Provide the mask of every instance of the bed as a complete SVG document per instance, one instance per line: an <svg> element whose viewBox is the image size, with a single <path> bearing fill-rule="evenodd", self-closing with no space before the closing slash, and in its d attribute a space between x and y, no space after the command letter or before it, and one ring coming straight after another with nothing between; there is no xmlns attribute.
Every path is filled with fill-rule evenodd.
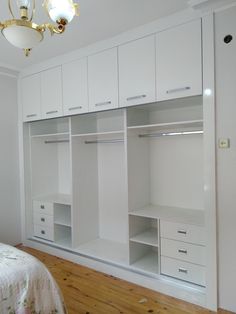
<svg viewBox="0 0 236 314"><path fill-rule="evenodd" d="M0 243L0 314L67 314L60 291L52 276L45 266L42 263L32 256L13 247Z"/></svg>

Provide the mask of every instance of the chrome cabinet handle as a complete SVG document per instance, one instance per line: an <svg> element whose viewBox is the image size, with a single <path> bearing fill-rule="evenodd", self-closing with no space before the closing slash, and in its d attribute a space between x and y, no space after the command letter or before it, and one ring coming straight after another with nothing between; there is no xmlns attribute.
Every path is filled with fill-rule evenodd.
<svg viewBox="0 0 236 314"><path fill-rule="evenodd" d="M46 114L53 114L58 112L59 111L56 110L52 111L46 112Z"/></svg>
<svg viewBox="0 0 236 314"><path fill-rule="evenodd" d="M187 233L187 231L183 230L178 230L177 232L180 234L186 235Z"/></svg>
<svg viewBox="0 0 236 314"><path fill-rule="evenodd" d="M41 209L45 209L45 206L43 205L40 206Z"/></svg>
<svg viewBox="0 0 236 314"><path fill-rule="evenodd" d="M144 94L143 95L139 95L130 97L127 98L127 101L137 100L138 99L145 98L148 96Z"/></svg>
<svg viewBox="0 0 236 314"><path fill-rule="evenodd" d="M179 249L178 252L180 253L187 254L187 250Z"/></svg>
<svg viewBox="0 0 236 314"><path fill-rule="evenodd" d="M30 114L25 117L29 118L32 117L36 117L38 115L36 114Z"/></svg>
<svg viewBox="0 0 236 314"><path fill-rule="evenodd" d="M179 88L167 90L166 93L168 94L184 91L189 90L192 88L190 86L186 86L186 87Z"/></svg>
<svg viewBox="0 0 236 314"><path fill-rule="evenodd" d="M96 103L95 106L102 106L111 104L111 101L106 101L108 102Z"/></svg>
<svg viewBox="0 0 236 314"><path fill-rule="evenodd" d="M45 222L45 218L41 218L41 222Z"/></svg>
<svg viewBox="0 0 236 314"><path fill-rule="evenodd" d="M84 108L82 106L79 106L75 107L71 107L67 110L71 111L79 109L80 109Z"/></svg>
<svg viewBox="0 0 236 314"><path fill-rule="evenodd" d="M188 272L188 270L183 268L179 268L179 270L177 270L181 273L183 273L187 274Z"/></svg>
<svg viewBox="0 0 236 314"><path fill-rule="evenodd" d="M41 230L41 234L45 235L45 231L43 230Z"/></svg>

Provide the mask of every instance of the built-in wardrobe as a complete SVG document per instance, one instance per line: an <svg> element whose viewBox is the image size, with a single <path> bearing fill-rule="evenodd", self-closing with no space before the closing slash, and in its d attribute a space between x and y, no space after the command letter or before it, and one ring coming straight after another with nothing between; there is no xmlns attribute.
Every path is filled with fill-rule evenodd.
<svg viewBox="0 0 236 314"><path fill-rule="evenodd" d="M87 55L63 62L50 67L46 64L31 68L22 73L19 82L19 95L21 115L20 126L22 145L21 153L22 177L22 209L24 240L26 244L118 276L160 291L213 309L217 307L216 294L214 153L214 100L213 15L202 17L193 14L192 18L185 17L181 24L171 19L172 27L168 28L157 23L155 32L149 32L139 38L124 39L118 44L95 51L88 50Z"/></svg>

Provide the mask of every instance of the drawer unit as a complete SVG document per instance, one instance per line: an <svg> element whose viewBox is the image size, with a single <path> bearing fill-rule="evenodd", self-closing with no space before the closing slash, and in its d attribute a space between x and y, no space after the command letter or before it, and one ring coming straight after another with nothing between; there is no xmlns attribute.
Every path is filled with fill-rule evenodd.
<svg viewBox="0 0 236 314"><path fill-rule="evenodd" d="M206 248L203 246L186 243L162 238L161 241L161 255L167 257L169 257L192 263L197 264L204 266L206 263Z"/></svg>
<svg viewBox="0 0 236 314"><path fill-rule="evenodd" d="M161 272L162 274L177 278L186 281L199 285L204 286L206 285L205 276L206 278L206 271L204 266L197 265L190 263L174 259L167 257L162 256L161 259Z"/></svg>
<svg viewBox="0 0 236 314"><path fill-rule="evenodd" d="M34 212L41 212L39 213L49 215L53 216L54 208L53 203L48 202L38 201L34 200L36 201L33 201L33 206Z"/></svg>
<svg viewBox="0 0 236 314"><path fill-rule="evenodd" d="M34 228L34 234L37 238L38 237L51 241L54 241L54 229L52 228L47 227L39 225L36 225L35 223Z"/></svg>
<svg viewBox="0 0 236 314"><path fill-rule="evenodd" d="M49 215L42 214L39 212L35 211L34 214L34 224L37 225L43 226L51 228L53 228L54 223L53 218L53 216Z"/></svg>
<svg viewBox="0 0 236 314"><path fill-rule="evenodd" d="M201 245L205 245L205 228L193 225L184 224L172 222L161 220L161 237L164 238L191 243Z"/></svg>

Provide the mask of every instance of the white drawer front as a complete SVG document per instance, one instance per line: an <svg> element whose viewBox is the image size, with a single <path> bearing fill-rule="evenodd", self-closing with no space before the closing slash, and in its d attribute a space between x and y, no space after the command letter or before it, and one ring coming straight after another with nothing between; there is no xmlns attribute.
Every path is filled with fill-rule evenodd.
<svg viewBox="0 0 236 314"><path fill-rule="evenodd" d="M205 286L206 284L206 271L204 266L197 265L177 260L167 257L162 256L161 259L161 274L167 275L173 277L186 281L194 283L198 285Z"/></svg>
<svg viewBox="0 0 236 314"><path fill-rule="evenodd" d="M161 240L161 255L164 256L173 258L201 265L206 265L206 248L203 246L196 245L167 239L163 238Z"/></svg>
<svg viewBox="0 0 236 314"><path fill-rule="evenodd" d="M184 224L166 221L161 220L161 237L169 239L191 243L202 245L205 245L205 228L193 225Z"/></svg>
<svg viewBox="0 0 236 314"><path fill-rule="evenodd" d="M37 237L39 237L47 240L54 241L54 232L53 228L46 227L38 225L34 225L34 235Z"/></svg>
<svg viewBox="0 0 236 314"><path fill-rule="evenodd" d="M33 207L34 211L39 212L42 214L51 215L53 215L53 203L48 202L34 201L33 202Z"/></svg>
<svg viewBox="0 0 236 314"><path fill-rule="evenodd" d="M42 214L39 212L35 211L34 214L34 224L44 226L51 228L53 228L54 223L53 220L53 216L49 215Z"/></svg>

